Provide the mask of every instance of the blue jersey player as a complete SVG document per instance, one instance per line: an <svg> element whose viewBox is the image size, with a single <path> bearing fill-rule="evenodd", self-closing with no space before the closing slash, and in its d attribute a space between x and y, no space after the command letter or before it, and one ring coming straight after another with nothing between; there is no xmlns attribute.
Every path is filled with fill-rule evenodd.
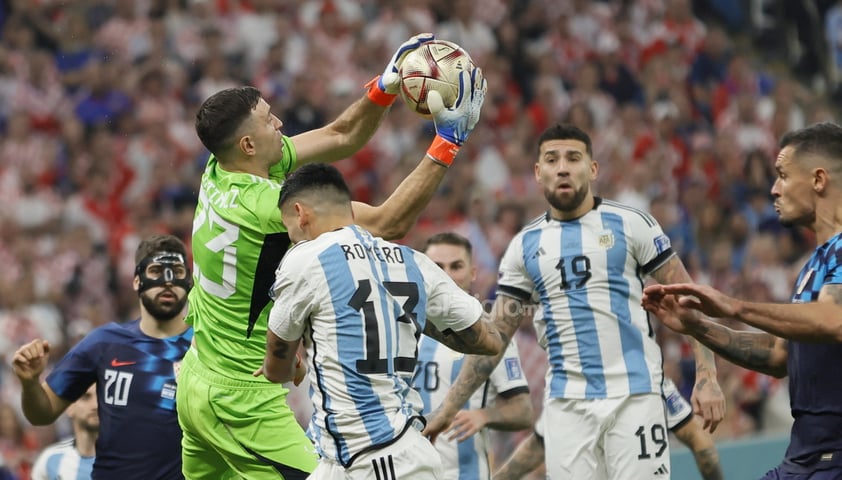
<svg viewBox="0 0 842 480"><path fill-rule="evenodd" d="M780 222L785 225L805 227L815 232L818 246L801 271L794 285L790 304L756 303L732 298L708 286L694 285L667 285L647 287L643 306L658 316L668 327L691 335L728 360L745 367L778 377L789 376L790 402L794 419L789 446L782 464L765 474L764 479L825 480L842 478L842 378L836 369L842 362L842 127L831 123L820 123L783 135L776 163L777 178L771 190ZM710 316L738 320L763 331L738 331L689 315L690 309L699 310Z"/></svg>
<svg viewBox="0 0 842 480"><path fill-rule="evenodd" d="M192 285L185 246L178 238L168 235L151 237L141 242L136 253L136 268L133 285L139 296L141 318L125 323L112 323L96 328L71 349L56 365L43 383L40 378L48 363L50 348L48 342L38 339L23 346L14 355L13 368L22 385L21 401L25 417L35 425L45 425L53 422L95 383L100 426L92 479L182 479L180 446L181 436L175 407L176 377L178 367L192 340L192 330L183 322L187 295Z"/></svg>

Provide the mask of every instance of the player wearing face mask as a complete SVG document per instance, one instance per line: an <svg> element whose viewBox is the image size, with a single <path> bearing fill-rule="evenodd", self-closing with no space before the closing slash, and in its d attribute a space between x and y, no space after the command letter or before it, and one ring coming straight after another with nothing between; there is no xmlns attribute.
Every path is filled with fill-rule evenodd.
<svg viewBox="0 0 842 480"><path fill-rule="evenodd" d="M33 425L45 425L53 422L95 383L100 427L92 478L149 479L182 479L179 429L175 402L177 369L191 342L193 331L184 321L186 301L192 282L184 244L174 236L151 236L141 242L136 253L136 268L132 286L139 296L140 318L126 323L110 323L94 329L63 357L43 382L39 379L48 364L50 344L42 339L37 339L21 347L14 355L13 368L22 385L21 401L24 415Z"/></svg>

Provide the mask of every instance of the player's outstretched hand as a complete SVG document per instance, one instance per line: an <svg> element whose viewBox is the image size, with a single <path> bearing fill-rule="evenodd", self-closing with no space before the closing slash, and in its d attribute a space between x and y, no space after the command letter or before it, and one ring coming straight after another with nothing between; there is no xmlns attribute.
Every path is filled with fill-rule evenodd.
<svg viewBox="0 0 842 480"><path fill-rule="evenodd" d="M644 290L644 294L641 303L644 309L656 316L665 326L678 333L685 334L691 334L693 327L697 325L698 314L682 306L678 301L676 295L668 295L664 293L663 285L657 284L648 286Z"/></svg>
<svg viewBox="0 0 842 480"><path fill-rule="evenodd" d="M466 440L484 428L488 422L488 415L481 409L473 410L459 410L451 423L449 439L459 442Z"/></svg>
<svg viewBox="0 0 842 480"><path fill-rule="evenodd" d="M14 354L12 362L13 371L22 382L29 381L38 381L41 374L45 369L49 358L50 346L46 340L37 339L19 348Z"/></svg>
<svg viewBox="0 0 842 480"><path fill-rule="evenodd" d="M678 301L684 307L699 311L710 317L717 318L730 318L735 317L739 309L739 301L726 295L711 286L692 283L685 284L673 284L661 285L663 295L675 295L679 296Z"/></svg>
<svg viewBox="0 0 842 480"><path fill-rule="evenodd" d="M442 409L438 408L426 416L426 425L421 434L425 436L434 444L438 436L443 432L449 428L451 421L451 416L442 411Z"/></svg>
<svg viewBox="0 0 842 480"><path fill-rule="evenodd" d="M445 107L441 96L437 91L431 90L428 94L427 102L433 118L436 134L440 137L457 146L461 146L466 140L478 122L482 106L487 90L487 83L483 76L482 71L478 66L469 72L465 71L460 72L459 79L460 86L456 101L450 109Z"/></svg>
<svg viewBox="0 0 842 480"><path fill-rule="evenodd" d="M726 410L726 404L725 397L716 378L715 373L705 376L697 374L696 381L691 397L691 402L693 407L694 413L701 416L704 422L703 429L713 433L724 418Z"/></svg>
<svg viewBox="0 0 842 480"><path fill-rule="evenodd" d="M387 94L394 95L399 92L401 82L399 72L402 63L408 53L416 49L421 45L435 39L435 35L431 33L421 33L412 37L402 44L401 44L392 57L378 80L377 84L379 89Z"/></svg>

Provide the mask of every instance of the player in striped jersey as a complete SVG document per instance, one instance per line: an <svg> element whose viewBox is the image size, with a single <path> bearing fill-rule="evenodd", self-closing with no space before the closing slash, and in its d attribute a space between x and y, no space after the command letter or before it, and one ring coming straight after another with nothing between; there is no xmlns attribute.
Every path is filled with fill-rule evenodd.
<svg viewBox="0 0 842 480"><path fill-rule="evenodd" d="M729 297L709 286L691 284L650 286L645 289L644 307L658 316L670 328L692 335L724 358L741 366L778 377L789 375L790 402L793 418L790 443L782 463L764 476L763 480L826 480L842 478L842 380L834 365L842 364L842 126L827 122L812 125L782 136L776 164L777 178L771 190L779 220L786 226L806 227L815 233L818 245L796 279L790 304L754 303ZM733 330L714 322L692 315L694 309L714 317L738 320L763 331Z"/></svg>
<svg viewBox="0 0 842 480"><path fill-rule="evenodd" d="M310 362L311 398L315 409L309 431L323 459L309 479L314 480L354 480L441 479L441 464L434 448L420 433L423 423L421 398L410 384L416 361L418 336L423 332L464 353L493 355L503 351L508 340L501 337L477 300L461 289L426 256L405 246L383 241L355 224L348 188L336 167L310 163L287 177L279 202L283 220L295 245L286 255L278 268L273 289L276 301L270 313L264 365L265 377L274 382L288 381L300 374L296 353L303 339Z"/></svg>
<svg viewBox="0 0 842 480"><path fill-rule="evenodd" d="M492 314L500 329L509 337L528 314L532 312L539 342L548 352L544 413L547 427L545 461L549 478L646 478L669 478L669 458L662 392L661 354L646 314L640 304L645 274L661 283L691 280L656 221L644 212L596 197L590 188L598 173L598 163L592 159L591 139L583 130L571 125L555 125L541 133L535 176L550 206L549 211L524 227L511 242L501 262L497 296ZM446 399L424 432L434 439L452 419L459 405L485 380L498 357L469 359ZM697 367L693 402L712 429L724 415L724 398L718 385L712 353L694 341ZM537 300L537 310L527 308Z"/></svg>
<svg viewBox="0 0 842 480"><path fill-rule="evenodd" d="M287 174L304 164L341 160L359 150L374 133L400 89L398 69L405 54L433 37L422 33L400 46L381 77L369 84L367 93L324 127L287 138L281 131L283 125L254 87L229 88L213 95L200 106L196 119L196 132L211 155L203 174L193 226L193 250L196 287L190 292L188 321L196 330L194 345L185 357L178 393L179 421L184 433L182 448L185 475L192 479L217 479L235 475L250 479L303 479L316 467L318 458L285 401L287 389L251 375L262 364L273 274L290 241L276 204ZM457 102L445 109L439 94L431 95L430 102L436 136L419 164L382 205L375 207L357 202L354 207L356 222L381 237L402 238L431 198L451 162L477 123L487 87L478 67L470 73L463 72Z"/></svg>
<svg viewBox="0 0 842 480"><path fill-rule="evenodd" d="M488 459L489 439L486 427L498 430L513 431L525 429L531 425L534 416L527 383L521 366L516 342L512 341L508 344L502 360L483 387L477 389L462 410L457 413L451 428L451 435L446 439L439 439L434 445L441 456L444 469L444 478L448 480L475 480L492 478ZM429 414L444 398L452 382L458 374L465 356L425 335L419 341L418 362L412 384L421 394L424 401L424 415ZM424 253L455 281L459 287L469 293L471 285L476 276L476 269L472 261L472 246L468 239L450 231L430 236L425 245Z"/></svg>
<svg viewBox="0 0 842 480"><path fill-rule="evenodd" d="M140 242L135 255L136 267L133 286L138 295L140 318L126 323L110 323L94 329L61 358L43 383L39 379L49 360L50 344L38 338L18 349L13 358L13 368L22 385L21 402L24 416L35 425L45 425L53 422L95 383L97 391L97 408L100 424L92 475L94 479L146 480L153 478L163 480L181 480L180 431L176 411L176 371L190 344L193 332L184 322L187 294L192 284L185 245L172 235L155 235Z"/></svg>
<svg viewBox="0 0 842 480"><path fill-rule="evenodd" d="M692 451L699 471L704 480L723 480L723 475L719 462L719 457L712 436L703 429L700 419L693 414L692 408L669 377L664 377L663 393L666 410L666 427L684 444ZM514 452L494 474L494 480L519 480L540 466L544 461L544 431L543 416L540 416L531 435L519 444Z"/></svg>
<svg viewBox="0 0 842 480"><path fill-rule="evenodd" d="M68 407L66 413L71 420L73 429L73 438L52 445L43 450L34 463L31 475L32 480L90 480L95 456L95 444L99 429L99 419L97 409L96 385L92 385L79 399Z"/></svg>

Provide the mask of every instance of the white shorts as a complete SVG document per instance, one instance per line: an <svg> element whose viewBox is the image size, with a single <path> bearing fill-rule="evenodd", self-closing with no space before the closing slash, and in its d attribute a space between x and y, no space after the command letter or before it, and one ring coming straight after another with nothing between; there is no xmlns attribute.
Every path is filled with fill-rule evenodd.
<svg viewBox="0 0 842 480"><path fill-rule="evenodd" d="M545 425L536 425L536 433L544 437L547 478L552 480L581 479L606 480L610 479L663 480L670 478L670 456L663 398L657 394L644 394L618 398L589 400L571 399L547 399L539 422Z"/></svg>
<svg viewBox="0 0 842 480"><path fill-rule="evenodd" d="M690 404L681 394L672 380L665 376L663 384L663 394L666 411L667 428L672 431L683 425L688 421L692 419L693 411Z"/></svg>
<svg viewBox="0 0 842 480"><path fill-rule="evenodd" d="M356 458L351 466L346 469L341 465L323 457L313 473L308 476L308 480L404 480L409 479L416 480L441 480L443 476L443 471L439 454L427 438L421 435L420 431L415 428L409 428L396 442L379 449L367 452Z"/></svg>

